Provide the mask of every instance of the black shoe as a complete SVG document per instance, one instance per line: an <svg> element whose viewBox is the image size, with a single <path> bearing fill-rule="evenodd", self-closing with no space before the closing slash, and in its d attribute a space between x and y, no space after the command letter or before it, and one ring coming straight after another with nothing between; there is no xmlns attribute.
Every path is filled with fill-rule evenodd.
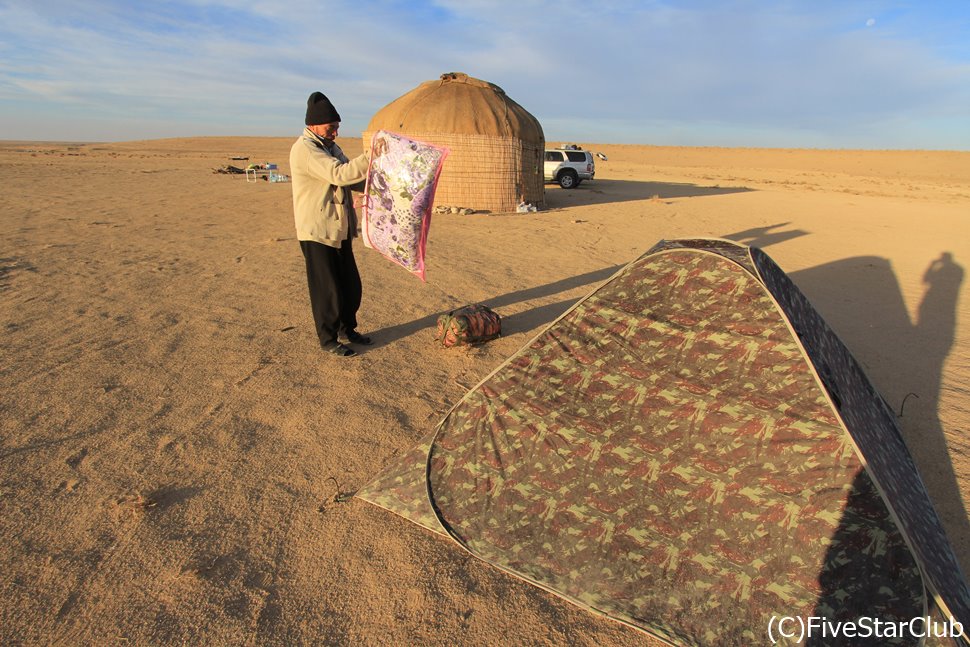
<svg viewBox="0 0 970 647"><path fill-rule="evenodd" d="M350 331L345 334L346 339L351 343L363 345L371 345L373 342L372 338L361 334L356 331Z"/></svg>
<svg viewBox="0 0 970 647"><path fill-rule="evenodd" d="M357 355L356 351L338 342L335 341L322 344L323 350L341 357L352 357Z"/></svg>

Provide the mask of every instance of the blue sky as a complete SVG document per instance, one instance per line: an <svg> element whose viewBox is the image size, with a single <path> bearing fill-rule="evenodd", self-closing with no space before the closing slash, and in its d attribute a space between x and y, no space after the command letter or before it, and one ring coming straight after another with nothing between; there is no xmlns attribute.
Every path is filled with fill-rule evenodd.
<svg viewBox="0 0 970 647"><path fill-rule="evenodd" d="M205 135L296 136L302 128L306 96L320 89L332 99L343 117L342 136L359 134L377 109L442 72L459 71L496 83L541 121L548 141L707 146L970 149L970 0L768 0L597 2L529 0L336 0L194 0L141 2L105 0L0 0L0 139L110 141Z"/></svg>

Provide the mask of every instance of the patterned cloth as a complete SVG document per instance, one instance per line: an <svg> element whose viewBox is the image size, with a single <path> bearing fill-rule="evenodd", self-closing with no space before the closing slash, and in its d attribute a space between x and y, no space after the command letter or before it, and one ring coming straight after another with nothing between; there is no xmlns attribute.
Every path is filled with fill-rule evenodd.
<svg viewBox="0 0 970 647"><path fill-rule="evenodd" d="M966 623L967 586L892 417L882 416L884 405L849 354L799 291L763 253L724 241L665 241L623 270L522 348L463 398L430 436L357 495L455 540L483 560L580 605L679 645L768 645L768 624L777 616L823 617L834 623L865 617L900 623L945 609ZM917 644L902 637L867 643L826 639L812 644Z"/></svg>
<svg viewBox="0 0 970 647"><path fill-rule="evenodd" d="M435 192L443 163L449 152L445 148L420 142L382 130L373 135L370 162L366 179L365 202L362 224L364 246L376 249L383 255L424 280L425 276L424 256Z"/></svg>
<svg viewBox="0 0 970 647"><path fill-rule="evenodd" d="M472 304L442 315L438 317L435 339L446 347L470 345L479 344L497 338L501 333L501 319L498 314L482 304Z"/></svg>

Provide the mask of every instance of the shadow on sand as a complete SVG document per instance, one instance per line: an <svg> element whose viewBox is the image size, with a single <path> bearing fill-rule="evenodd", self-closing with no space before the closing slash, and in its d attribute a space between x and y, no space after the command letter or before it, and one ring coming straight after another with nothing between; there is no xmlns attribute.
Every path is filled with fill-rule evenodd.
<svg viewBox="0 0 970 647"><path fill-rule="evenodd" d="M970 526L939 417L939 403L943 366L954 341L958 296L965 272L949 253L945 253L931 262L923 278L926 288L914 323L910 318L895 274L888 260L877 257L855 257L795 272L789 275L855 356L878 358L878 370L861 363L876 388L901 416L897 422L948 533L953 539L970 537ZM527 300L543 298L584 286L594 287L624 267L617 265L487 299L482 302L495 310ZM503 334L535 330L553 321L580 299L570 298L503 317ZM808 234L800 229L784 229L790 223L782 223L728 234L722 237L761 248ZM379 344L387 344L435 325L440 311L424 317L373 332ZM889 393L880 383L905 374L906 393ZM970 565L970 549L952 542L962 565Z"/></svg>
<svg viewBox="0 0 970 647"><path fill-rule="evenodd" d="M914 321L910 318L897 278L889 261L879 257L854 257L794 272L789 275L845 344L861 364L878 391L898 414L897 422L961 565L970 564L970 527L938 411L944 363L951 350L955 335L959 292L965 272L949 252L931 260L923 278L925 289ZM869 479L857 477L828 552L824 571L818 574L819 593L815 615L825 616L835 609L847 609L844 597L848 583L854 597L864 605L866 600L879 598L881 582L893 586L892 573L879 570L887 563L904 564L909 556L879 560L856 559L856 552L872 549L850 543L869 502L878 498ZM617 265L528 289L508 293L483 301L494 309L605 281L623 266ZM538 307L504 318L502 332L514 333L538 328L556 319L579 299L574 297ZM763 247L809 234L800 229L786 229L788 222L728 234L723 237L754 246ZM387 343L433 325L438 313L377 332L382 343ZM901 613L919 616L923 610L899 609ZM850 575L843 567L851 562L854 570Z"/></svg>
<svg viewBox="0 0 970 647"><path fill-rule="evenodd" d="M547 209L552 209L654 199L665 200L669 199L699 197L747 192L754 190L744 187L703 186L686 183L652 182L626 180L598 179L591 182L584 182L574 189L566 190L554 185L546 185L545 197Z"/></svg>
<svg viewBox="0 0 970 647"><path fill-rule="evenodd" d="M770 245L779 243L806 235L810 233L799 229L783 229L792 223L784 222L773 225L748 229L723 236L725 238L752 247L764 248Z"/></svg>
<svg viewBox="0 0 970 647"><path fill-rule="evenodd" d="M624 266L618 265L589 272L543 285L512 292L480 301L492 309L499 309L519 302L542 298L588 285L591 287L608 278ZM578 299L570 299L539 307L503 318L502 327L503 335L507 335L541 326L554 320ZM374 331L373 335L378 345L385 345L436 325L438 316L446 312L442 311L433 313L419 319Z"/></svg>
<svg viewBox="0 0 970 647"><path fill-rule="evenodd" d="M940 418L939 404L944 363L955 341L959 295L965 272L948 251L930 262L923 276L924 292L913 322L907 309L898 280L889 261L879 257L854 257L798 271L789 275L857 359L870 358L868 362L860 362L875 387L897 414L897 424L964 572L970 561L970 525ZM855 480L844 511L827 552L824 570L818 574L819 593L814 616L851 621L861 614L877 612L870 605L885 598L886 590L904 589L907 578L913 590L922 590L917 571L904 569L912 561L904 543L883 546L896 552L882 556L876 548L882 544L860 545L859 520L879 517L870 506L880 498L867 474L861 472ZM758 248L809 234L799 229L787 229L787 222L723 236ZM573 298L508 317L509 331L528 330L554 320L578 300ZM900 621L923 616L923 605L899 599L883 612L897 613ZM515 293L494 299L496 305L516 300ZM885 532L891 532L892 522L888 516L879 521ZM621 266L601 271L599 279L605 280ZM825 640L809 640L806 644L844 644ZM932 554L932 546L923 546Z"/></svg>
<svg viewBox="0 0 970 647"><path fill-rule="evenodd" d="M943 252L937 259L931 260L923 278L924 290L915 321L911 320L897 278L889 261L875 256L850 258L794 272L789 275L856 357L872 357L874 366L860 362L874 385L898 415L898 425L951 538L970 538L970 525L950 458L939 413L939 403L944 363L951 350L955 337L959 293L964 277L964 270L949 252ZM778 224L729 234L723 237L760 248L808 234L801 229L784 230L789 223ZM904 393L889 393L880 381L906 384ZM970 551L957 551L962 565L970 565Z"/></svg>
<svg viewBox="0 0 970 647"><path fill-rule="evenodd" d="M616 265L542 285L497 296L482 301L488 308L499 309L520 302L550 296L584 286L592 288L621 269L625 265ZM574 304L578 299L568 299L537 307L526 311L503 317L502 330L505 335L531 330L552 322ZM773 231L785 227L790 223L781 223L734 233L725 237L748 245L759 246L780 242L808 234L800 229ZM435 325L438 317L446 311L441 311L401 324L373 331L377 345L388 344ZM633 194L649 194L656 187L666 187L666 196L681 195L711 195L718 191L722 193L744 191L748 189L707 189L690 185L661 184L640 182L605 181L623 185L638 185ZM572 192L581 192L585 184ZM617 200L603 199L603 203ZM635 196L622 199L640 199Z"/></svg>
<svg viewBox="0 0 970 647"><path fill-rule="evenodd" d="M856 358L872 358L861 364L878 391L896 412L898 425L961 566L970 564L970 526L938 411L944 363L955 340L958 299L965 272L949 252L931 260L923 276L924 290L915 321L911 320L897 278L889 261L879 257L854 257L794 272L789 275ZM815 615L832 617L851 610L844 597L848 591L858 603L853 611L873 612L864 608L868 601L882 599L884 591L893 587L896 571L911 558L902 553L885 558L869 554L867 547L855 545L859 520L871 514L870 502L879 499L870 479L860 474L855 481L842 518L833 536L824 571L818 574L819 593ZM623 266L616 266L543 286L504 295L485 301L494 308L606 280ZM509 333L534 329L551 322L579 300L568 299L509 316L503 323L503 329ZM731 233L722 237L753 246L764 247L803 236L810 232L788 228L791 223L783 223ZM921 616L922 608L907 609L901 600L897 611L907 618ZM895 384L896 393L886 390Z"/></svg>
<svg viewBox="0 0 970 647"><path fill-rule="evenodd" d="M896 422L961 566L970 563L966 539L970 536L970 526L940 417L939 404L944 363L954 343L959 293L965 272L949 252L931 260L923 276L924 291L914 322L911 318L890 261L879 257L854 257L791 273L791 277L856 358L871 358L859 364L896 414ZM902 586L903 576L889 572L911 562L908 555L900 554L877 557L876 545L859 544L859 521L872 515L871 501L879 499L868 476L860 471L827 552L824 570L817 576L820 590L814 615L835 620L853 620L855 612L868 612L850 603L881 599L887 590ZM896 601L900 621L923 615L922 605L916 604L909 608L902 599ZM923 545L929 559L938 559L932 546ZM812 639L805 644L843 644ZM755 238L764 239L768 232L755 233ZM910 585L915 589L921 585L918 580ZM885 518L886 530L893 524ZM959 598L960 591L949 591Z"/></svg>
<svg viewBox="0 0 970 647"><path fill-rule="evenodd" d="M952 347L955 335L959 291L965 272L947 251L930 263L923 277L924 290L915 321L911 320L890 262L880 257L855 257L792 273L791 278L809 298L850 350L857 349L856 356L872 356L880 365L873 367L862 364L873 383L899 417L897 423L951 538L970 538L970 525L950 458L939 413L939 403L944 363ZM905 392L891 393L880 387L880 376L903 383ZM963 550L958 556L963 565L970 564L970 554Z"/></svg>

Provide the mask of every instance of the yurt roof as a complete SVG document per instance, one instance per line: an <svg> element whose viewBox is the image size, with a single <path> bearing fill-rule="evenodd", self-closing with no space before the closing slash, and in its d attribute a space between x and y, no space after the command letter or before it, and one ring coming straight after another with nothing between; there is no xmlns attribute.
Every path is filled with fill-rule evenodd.
<svg viewBox="0 0 970 647"><path fill-rule="evenodd" d="M525 141L537 143L544 140L542 129L537 119L512 99L498 85L455 72L443 74L438 80L425 82L378 111L371 120L367 131L383 129L403 133L443 133L517 138Z"/></svg>

